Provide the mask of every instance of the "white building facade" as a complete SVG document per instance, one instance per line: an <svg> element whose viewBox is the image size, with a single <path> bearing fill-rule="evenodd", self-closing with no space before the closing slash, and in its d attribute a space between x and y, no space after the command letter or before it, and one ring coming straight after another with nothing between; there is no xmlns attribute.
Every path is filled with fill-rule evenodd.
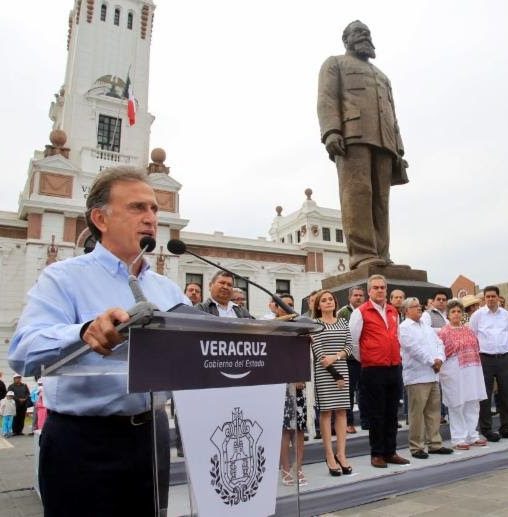
<svg viewBox="0 0 508 517"><path fill-rule="evenodd" d="M192 251L262 285L270 291L289 291L295 298L297 308L309 292L320 287L323 278L349 269L339 211L318 206L311 198L312 192L307 188L301 208L284 217L280 206L269 230L270 240L226 236L219 232L204 234L183 231L189 221L180 215L179 206L182 185L174 179L165 163L165 152L161 149L152 150L149 161L150 128L154 118L148 111L150 45L155 5L149 0L75 0L69 19L68 56L64 82L50 108L50 117L53 123L50 140L44 151L36 151L29 163L25 187L20 195L18 212L0 212L0 370L9 375L6 357L8 345L25 302L26 291L33 285L42 269L53 262L77 255L94 245L83 216L87 193L94 178L105 167L127 165L145 168L149 174L160 206L157 248L147 257L153 268L175 280L182 288L190 281L198 281L203 287L204 296L208 294L207 286L216 269L190 255L172 256L165 247L169 239L181 238ZM247 290L249 311L259 317L267 312L268 295L238 280L238 285ZM130 81L136 102L136 122L130 126L127 116L128 86Z"/></svg>

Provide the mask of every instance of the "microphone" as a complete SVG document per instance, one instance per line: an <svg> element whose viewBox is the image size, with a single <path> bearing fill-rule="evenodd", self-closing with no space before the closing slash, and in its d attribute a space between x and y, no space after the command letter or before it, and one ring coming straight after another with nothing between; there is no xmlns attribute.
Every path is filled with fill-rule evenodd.
<svg viewBox="0 0 508 517"><path fill-rule="evenodd" d="M268 294L275 302L280 307L287 313L292 315L299 316L299 315L293 308L289 306L275 294L272 293L265 288L251 280L233 272L220 265L202 257L189 250L184 242L178 239L172 239L167 243L167 248L172 254L181 255L187 253L217 268L245 281L249 284L251 284Z"/></svg>
<svg viewBox="0 0 508 517"><path fill-rule="evenodd" d="M142 311L146 311L152 314L154 310L158 310L158 308L147 300L139 284L137 276L133 272L134 265L141 259L146 252L154 251L156 244L154 237L146 236L140 240L139 245L141 249L140 252L129 266L128 271L129 271L128 282L136 304L127 311L132 316Z"/></svg>

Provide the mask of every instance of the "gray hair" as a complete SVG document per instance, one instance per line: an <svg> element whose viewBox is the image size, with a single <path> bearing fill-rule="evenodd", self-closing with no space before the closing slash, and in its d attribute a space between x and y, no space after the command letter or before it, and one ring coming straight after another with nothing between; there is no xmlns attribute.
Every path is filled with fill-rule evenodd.
<svg viewBox="0 0 508 517"><path fill-rule="evenodd" d="M463 314L465 310L463 305L459 300L455 299L452 299L447 302L446 310L446 314L448 315L451 309L456 308L456 307L460 308L460 309Z"/></svg>
<svg viewBox="0 0 508 517"><path fill-rule="evenodd" d="M421 305L419 299L415 297L409 297L404 300L403 305L404 308L407 312L407 310L410 306L416 302L419 304L417 305Z"/></svg>
<svg viewBox="0 0 508 517"><path fill-rule="evenodd" d="M350 286L348 293L349 291L349 297L351 297L354 291L359 290L361 290L365 295L365 291L363 287L358 285L356 285L351 287Z"/></svg>
<svg viewBox="0 0 508 517"><path fill-rule="evenodd" d="M369 277L367 281L367 290L370 290L372 286L372 282L375 280L383 280L386 286L387 286L387 282L385 276L384 276L380 274L374 274Z"/></svg>
<svg viewBox="0 0 508 517"><path fill-rule="evenodd" d="M140 168L125 166L118 166L105 169L97 175L92 185L86 201L86 208L85 217L88 228L97 241L101 239L101 232L91 220L91 214L94 209L105 209L110 199L111 189L114 183L119 182L142 182L151 186L146 171Z"/></svg>
<svg viewBox="0 0 508 517"><path fill-rule="evenodd" d="M235 287L233 289L234 294L235 293L237 293L245 295L246 293L241 288Z"/></svg>

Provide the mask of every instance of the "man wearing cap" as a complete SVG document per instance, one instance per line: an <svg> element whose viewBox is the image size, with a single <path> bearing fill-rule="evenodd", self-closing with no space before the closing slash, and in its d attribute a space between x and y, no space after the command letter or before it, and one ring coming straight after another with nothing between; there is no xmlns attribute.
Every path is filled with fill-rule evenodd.
<svg viewBox="0 0 508 517"><path fill-rule="evenodd" d="M23 433L24 424L28 405L28 401L30 397L30 391L28 387L25 383L22 383L22 376L18 374L13 376L13 383L8 387L8 391L14 392L14 398L16 406L16 414L13 420L12 427L12 434L16 436L24 434Z"/></svg>
<svg viewBox="0 0 508 517"><path fill-rule="evenodd" d="M9 348L9 363L14 370L29 375L38 375L42 364L51 364L74 349L81 339L91 350L78 360L77 367L98 368L124 338L114 326L129 321L127 310L136 303L128 283L130 265L146 298L164 312L181 303L190 303L174 282L152 271L145 260L134 261L140 250L140 240L145 236L154 237L157 229L157 203L154 191L144 170L130 167L118 167L104 170L96 176L86 201L86 219L90 231L98 242L91 253L54 263L45 268L28 294L28 299ZM45 517L72 517L143 515L155 515L151 409L149 393L128 394L126 376L119 375L46 377L44 394L48 415L40 442L39 481ZM160 507L166 508L169 483L169 428L167 420L156 427L159 436L166 442L168 454L158 458Z"/></svg>

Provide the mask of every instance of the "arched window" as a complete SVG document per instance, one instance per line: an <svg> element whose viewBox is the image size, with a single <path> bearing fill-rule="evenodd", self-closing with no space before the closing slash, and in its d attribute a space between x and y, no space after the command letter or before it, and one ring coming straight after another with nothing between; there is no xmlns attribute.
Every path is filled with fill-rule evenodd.
<svg viewBox="0 0 508 517"><path fill-rule="evenodd" d="M100 18L102 22L106 20L107 12L107 6L104 2L101 6Z"/></svg>
<svg viewBox="0 0 508 517"><path fill-rule="evenodd" d="M127 28L131 30L132 30L133 26L133 13L131 12L128 13L127 24Z"/></svg>
<svg viewBox="0 0 508 517"><path fill-rule="evenodd" d="M119 26L120 18L120 8L115 8L114 15L114 25Z"/></svg>

